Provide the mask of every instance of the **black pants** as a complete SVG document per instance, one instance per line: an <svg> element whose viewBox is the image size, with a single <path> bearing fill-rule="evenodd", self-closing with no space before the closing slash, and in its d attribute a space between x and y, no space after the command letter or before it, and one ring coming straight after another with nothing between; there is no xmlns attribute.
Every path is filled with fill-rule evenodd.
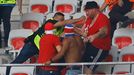
<svg viewBox="0 0 134 75"><path fill-rule="evenodd" d="M0 20L1 22L0 23L2 23L3 22L3 25L4 25L4 42L5 42L5 46L7 46L8 38L9 37L9 33L11 28L10 19L11 18L11 12L12 12L14 6L0 6ZM1 38L1 35L0 35L0 38ZM0 33L0 34L2 34ZM0 39L0 40L2 40ZM0 43L1 43L1 42Z"/></svg>
<svg viewBox="0 0 134 75"><path fill-rule="evenodd" d="M117 5L113 7L113 8L109 13L111 26L111 38L113 35L114 31L116 28L116 26L117 22L122 21L124 21L128 19L128 17L124 15L127 13L130 11L131 11L132 3L129 2L129 0L123 0L124 4L122 7L121 7Z"/></svg>
<svg viewBox="0 0 134 75"><path fill-rule="evenodd" d="M26 60L35 55L38 55L39 51L35 45L29 42L27 43L26 43L20 52L20 54L15 58L16 59L12 61L11 64L17 64L15 63L19 64L24 63ZM6 75L9 75L10 73L11 66L8 66L6 70Z"/></svg>

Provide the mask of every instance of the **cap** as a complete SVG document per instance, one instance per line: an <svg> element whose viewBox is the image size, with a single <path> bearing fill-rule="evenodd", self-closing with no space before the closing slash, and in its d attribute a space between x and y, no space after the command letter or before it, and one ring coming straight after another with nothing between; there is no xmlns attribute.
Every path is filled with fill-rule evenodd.
<svg viewBox="0 0 134 75"><path fill-rule="evenodd" d="M94 1L88 1L85 6L84 9L84 10L89 9L97 8L98 9L99 8L98 4Z"/></svg>
<svg viewBox="0 0 134 75"><path fill-rule="evenodd" d="M54 27L53 23L46 23L46 25L44 27L45 33L48 34L53 34L54 28Z"/></svg>

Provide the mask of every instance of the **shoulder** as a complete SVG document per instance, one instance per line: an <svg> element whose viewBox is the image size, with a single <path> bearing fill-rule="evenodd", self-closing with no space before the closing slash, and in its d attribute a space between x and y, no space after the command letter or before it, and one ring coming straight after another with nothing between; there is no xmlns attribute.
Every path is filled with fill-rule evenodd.
<svg viewBox="0 0 134 75"><path fill-rule="evenodd" d="M102 13L100 13L99 16L100 19L104 21L109 21L108 17Z"/></svg>

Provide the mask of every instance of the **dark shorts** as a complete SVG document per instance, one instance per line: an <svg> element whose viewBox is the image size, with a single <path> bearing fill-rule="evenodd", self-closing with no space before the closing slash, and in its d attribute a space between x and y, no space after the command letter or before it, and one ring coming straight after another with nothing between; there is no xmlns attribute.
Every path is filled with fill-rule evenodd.
<svg viewBox="0 0 134 75"><path fill-rule="evenodd" d="M109 52L110 51L106 51L95 47L91 44L90 43L86 43L86 50L83 57L83 61L86 62L101 62L102 61L108 56ZM96 71L95 70L97 67L97 65L87 65L92 71Z"/></svg>

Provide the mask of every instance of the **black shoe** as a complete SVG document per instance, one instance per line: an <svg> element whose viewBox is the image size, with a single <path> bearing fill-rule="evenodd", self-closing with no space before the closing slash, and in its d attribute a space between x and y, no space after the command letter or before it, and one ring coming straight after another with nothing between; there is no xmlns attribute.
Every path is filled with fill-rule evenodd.
<svg viewBox="0 0 134 75"><path fill-rule="evenodd" d="M119 25L123 28L125 28L132 23L134 23L134 19L129 19L125 21L121 24L123 25Z"/></svg>

